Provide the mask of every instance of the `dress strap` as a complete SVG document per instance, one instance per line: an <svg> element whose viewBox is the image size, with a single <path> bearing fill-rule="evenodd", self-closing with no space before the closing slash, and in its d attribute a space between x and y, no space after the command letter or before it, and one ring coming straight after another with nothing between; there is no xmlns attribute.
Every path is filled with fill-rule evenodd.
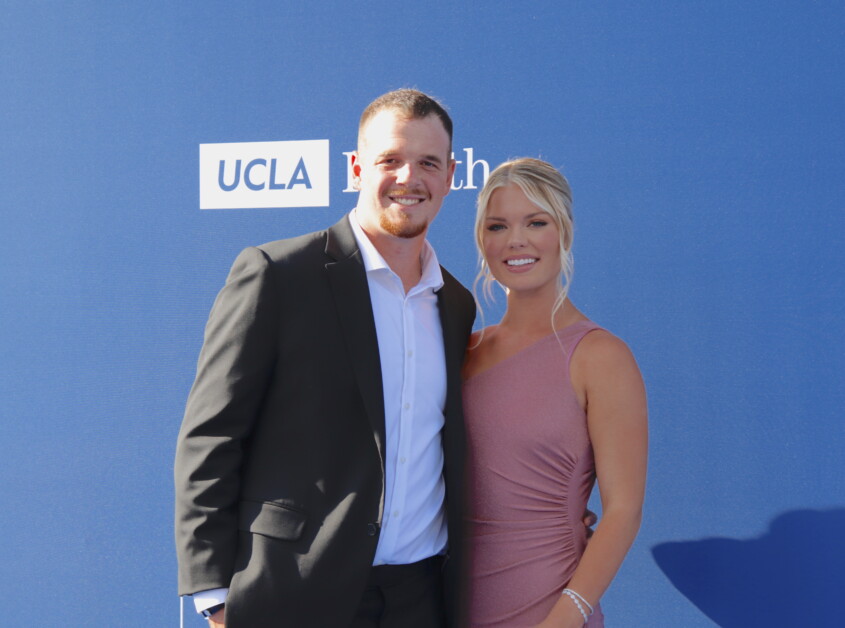
<svg viewBox="0 0 845 628"><path fill-rule="evenodd" d="M590 320L585 320L574 323L563 329L556 332L559 341L565 352L568 360L579 343L587 334L595 330L604 329L599 325Z"/></svg>

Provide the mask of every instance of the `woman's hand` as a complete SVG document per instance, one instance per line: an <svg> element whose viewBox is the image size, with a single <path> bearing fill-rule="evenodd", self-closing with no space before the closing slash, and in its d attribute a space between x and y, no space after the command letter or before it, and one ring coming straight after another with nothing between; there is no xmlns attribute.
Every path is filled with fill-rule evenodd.
<svg viewBox="0 0 845 628"><path fill-rule="evenodd" d="M211 628L225 628L225 606L208 618L209 626Z"/></svg>

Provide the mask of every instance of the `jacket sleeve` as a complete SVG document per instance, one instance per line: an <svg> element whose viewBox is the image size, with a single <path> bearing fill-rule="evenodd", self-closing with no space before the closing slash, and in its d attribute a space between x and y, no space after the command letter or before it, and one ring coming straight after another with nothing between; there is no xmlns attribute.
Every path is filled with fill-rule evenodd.
<svg viewBox="0 0 845 628"><path fill-rule="evenodd" d="M237 542L239 490L245 441L250 436L275 366L278 328L278 288L275 284L274 267L264 252L256 248L248 248L238 256L222 289L215 300L206 328L195 381L190 392L177 444L174 472L176 504L175 531L179 569L179 595L229 586L233 572Z"/></svg>

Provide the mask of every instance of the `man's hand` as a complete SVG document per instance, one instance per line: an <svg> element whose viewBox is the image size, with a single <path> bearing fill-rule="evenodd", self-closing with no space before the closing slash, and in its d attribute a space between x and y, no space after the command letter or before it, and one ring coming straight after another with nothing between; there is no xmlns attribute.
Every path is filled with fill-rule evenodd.
<svg viewBox="0 0 845 628"><path fill-rule="evenodd" d="M597 515L593 512L587 509L584 513L582 521L586 529L587 538L589 539L594 533L593 527L598 521Z"/></svg>
<svg viewBox="0 0 845 628"><path fill-rule="evenodd" d="M218 611L208 618L210 628L225 628L225 607Z"/></svg>

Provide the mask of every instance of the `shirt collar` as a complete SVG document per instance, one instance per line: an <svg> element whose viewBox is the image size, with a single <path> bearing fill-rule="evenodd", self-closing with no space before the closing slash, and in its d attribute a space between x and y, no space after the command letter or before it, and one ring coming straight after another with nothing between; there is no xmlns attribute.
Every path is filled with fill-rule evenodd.
<svg viewBox="0 0 845 628"><path fill-rule="evenodd" d="M360 250L365 269L367 273L385 270L395 274L370 240L363 230L358 221L355 208L349 213L349 220L356 241ZM439 290L444 284L443 278L439 263L433 248L429 242L425 239L421 253L422 277L415 288L420 289L430 288L434 291Z"/></svg>

